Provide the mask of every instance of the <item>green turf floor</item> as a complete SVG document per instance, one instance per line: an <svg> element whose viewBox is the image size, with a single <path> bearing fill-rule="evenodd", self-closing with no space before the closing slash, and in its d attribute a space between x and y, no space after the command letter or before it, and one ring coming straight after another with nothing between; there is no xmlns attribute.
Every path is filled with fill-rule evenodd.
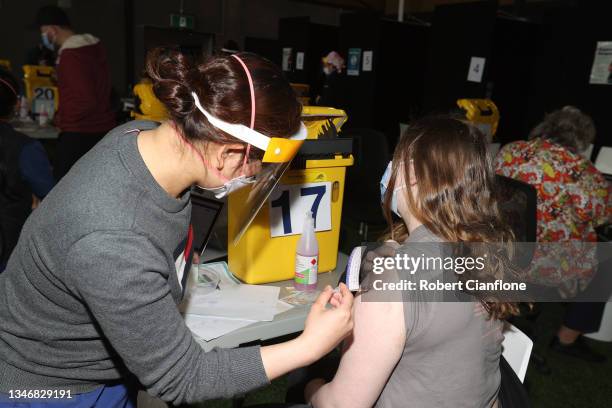
<svg viewBox="0 0 612 408"><path fill-rule="evenodd" d="M538 338L534 346L534 351L545 357L552 371L551 375L542 375L530 364L525 382L534 408L607 408L612 407L612 343L587 340L594 349L606 355L609 360L603 364L595 364L586 362L550 351L547 346L560 324L564 311L563 306L558 304L544 304L536 325L541 329L537 332Z"/></svg>
<svg viewBox="0 0 612 408"><path fill-rule="evenodd" d="M564 311L563 306L558 304L544 304L537 321L537 340L533 351L545 356L552 371L551 375L542 375L530 365L525 382L532 404L533 408L612 408L612 343L607 343L588 340L589 344L595 349L607 355L609 361L604 364L596 364L588 363L550 351L547 347L561 321ZM247 395L244 406L269 402L281 402L284 397L286 385L285 379L281 378L268 387ZM232 408L231 401L213 401L191 407L192 408ZM520 327L526 328L532 326L525 319L521 319L515 323Z"/></svg>

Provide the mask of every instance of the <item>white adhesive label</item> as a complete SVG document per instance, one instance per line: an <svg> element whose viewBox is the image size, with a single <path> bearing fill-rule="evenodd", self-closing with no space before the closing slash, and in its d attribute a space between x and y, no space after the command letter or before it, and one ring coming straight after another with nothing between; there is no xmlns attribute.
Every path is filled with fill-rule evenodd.
<svg viewBox="0 0 612 408"><path fill-rule="evenodd" d="M299 284L308 285L317 284L318 264L318 256L303 256L296 253L295 272L295 282Z"/></svg>
<svg viewBox="0 0 612 408"><path fill-rule="evenodd" d="M272 238L300 234L303 228L302 223L304 219L304 214L308 212L312 213L315 220L315 232L332 230L331 204L332 188L332 182L320 182L316 183L292 184L287 185L279 183L269 197L269 205L270 233Z"/></svg>
<svg viewBox="0 0 612 408"><path fill-rule="evenodd" d="M362 257L362 255L366 248L365 246L360 246L353 249L349 258L346 270L346 284L350 291L355 291L359 290L360 286L360 272Z"/></svg>

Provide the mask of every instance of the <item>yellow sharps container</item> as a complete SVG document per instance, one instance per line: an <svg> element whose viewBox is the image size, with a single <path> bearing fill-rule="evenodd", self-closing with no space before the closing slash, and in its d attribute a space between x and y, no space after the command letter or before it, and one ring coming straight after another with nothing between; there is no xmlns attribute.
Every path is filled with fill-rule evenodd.
<svg viewBox="0 0 612 408"><path fill-rule="evenodd" d="M500 118L500 113L495 103L489 99L459 99L457 102L457 106L465 112L466 119L472 123L482 131L487 137L489 142L493 141L497 130Z"/></svg>
<svg viewBox="0 0 612 408"><path fill-rule="evenodd" d="M35 100L53 100L55 109L57 111L59 104L59 98L58 89L55 83L55 71L54 67L34 65L23 65L25 89L26 91L26 97L31 107Z"/></svg>
<svg viewBox="0 0 612 408"><path fill-rule="evenodd" d="M136 100L134 109L131 113L132 117L137 120L151 120L160 122L168 118L168 115L165 106L156 97L154 93L151 81L147 79L144 79L134 86L133 90Z"/></svg>
<svg viewBox="0 0 612 408"><path fill-rule="evenodd" d="M228 262L230 271L245 283L256 284L292 279L294 275L296 248L301 232L301 225L307 211L311 211L315 216L315 226L319 249L319 273L330 271L336 268L346 167L353 165L352 140L338 137L338 133L347 118L344 111L332 108L314 107L303 107L303 120L308 130L308 136L292 163L238 242L234 243L231 237L238 227L237 223L251 189L245 188L232 193L228 199Z"/></svg>

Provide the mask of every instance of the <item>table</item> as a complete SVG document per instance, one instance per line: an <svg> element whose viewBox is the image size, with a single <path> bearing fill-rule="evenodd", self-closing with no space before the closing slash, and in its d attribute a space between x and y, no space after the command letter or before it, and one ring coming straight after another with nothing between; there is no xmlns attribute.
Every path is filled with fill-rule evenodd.
<svg viewBox="0 0 612 408"><path fill-rule="evenodd" d="M235 348L243 344L255 341L262 341L302 331L304 327L305 320L310 309L310 306L294 306L293 308L280 314L276 315L272 321L264 322L257 322L210 341L197 340L206 352L215 347L230 348ZM328 284L336 288L340 275L344 272L348 259L347 255L340 252L338 254L337 268L334 271L318 274L318 289L321 290ZM285 288L293 286L293 280L287 280L263 285L268 286L277 286L281 288L280 299L288 294Z"/></svg>
<svg viewBox="0 0 612 408"><path fill-rule="evenodd" d="M18 122L20 123L12 123L16 131L23 133L32 138L40 140L51 140L59 138L59 130L52 126L47 126L41 127L34 123L28 123L26 124Z"/></svg>
<svg viewBox="0 0 612 408"><path fill-rule="evenodd" d="M227 251L223 250L220 250L212 248L206 248L203 253L201 257L201 262L206 263L213 261L220 260L227 260Z"/></svg>

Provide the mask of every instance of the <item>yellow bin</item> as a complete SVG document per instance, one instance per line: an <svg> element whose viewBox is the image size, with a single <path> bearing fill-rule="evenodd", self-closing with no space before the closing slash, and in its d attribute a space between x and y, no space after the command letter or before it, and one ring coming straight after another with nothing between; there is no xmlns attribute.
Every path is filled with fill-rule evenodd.
<svg viewBox="0 0 612 408"><path fill-rule="evenodd" d="M164 105L156 97L153 91L151 80L143 79L133 87L133 92L137 99L140 103L139 106L135 106L133 111L131 111L131 116L138 120L151 120L160 122L168 118L168 115Z"/></svg>
<svg viewBox="0 0 612 408"><path fill-rule="evenodd" d="M471 122L482 131L488 137L489 141L493 140L497 130L500 118L499 110L494 102L489 99L459 99L457 102L457 106L465 112L466 119Z"/></svg>
<svg viewBox="0 0 612 408"><path fill-rule="evenodd" d="M57 111L59 103L59 98L58 89L55 83L55 71L54 67L33 65L23 65L24 76L24 80L26 91L26 97L31 107L33 101L36 99L47 100L53 100L55 109Z"/></svg>
<svg viewBox="0 0 612 408"><path fill-rule="evenodd" d="M344 111L330 108L304 107L303 119L309 131L308 140L320 139L328 152L319 151L314 154L298 154L292 165L291 169L287 171L268 200L263 206L237 245L233 245L231 236L228 243L228 262L230 271L237 277L246 283L257 284L293 279L297 244L300 237L301 229L296 227L286 235L285 223L279 231L279 223L274 224L270 211L283 212L283 204L291 205L291 222L302 221L304 215L299 211L295 213L295 208L309 208L312 201L301 207L299 199L316 199L315 195L300 197L299 193L283 202L282 198L285 191L296 192L305 188L313 190L325 186L325 192L320 199L317 220L325 230L317 231L316 235L319 247L319 273L330 271L336 268L346 168L353 164L353 157L347 145L347 139L335 139L344 142L334 145L334 138L329 136L330 125L336 133L347 119ZM237 220L251 188L245 188L232 193L228 198L228 231L235 231ZM329 220L327 216L327 203L329 203Z"/></svg>

